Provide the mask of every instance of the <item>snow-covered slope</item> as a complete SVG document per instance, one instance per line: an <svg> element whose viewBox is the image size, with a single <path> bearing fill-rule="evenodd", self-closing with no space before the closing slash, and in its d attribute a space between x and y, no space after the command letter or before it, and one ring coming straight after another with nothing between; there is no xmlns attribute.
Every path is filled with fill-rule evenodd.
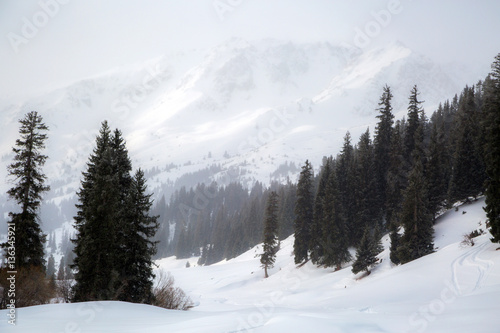
<svg viewBox="0 0 500 333"><path fill-rule="evenodd" d="M174 182L187 173L194 173L211 165L217 165L199 182L238 180L250 186L256 179L267 183L271 179L284 180L288 175L294 180L299 168L271 175L285 161L293 162L298 166L308 159L318 168L323 156L338 153L345 132L350 129L354 142L369 125L373 133L377 103L385 83L393 87L395 112L405 112L410 89L415 83L419 86L426 111L431 113L437 104L457 93L470 78L464 71L444 70L428 59L397 43L379 49L365 50L326 43L297 43L268 40L250 42L235 38L207 51L197 50L168 54L145 63L112 69L97 77L86 78L71 85L21 103L3 101L0 107L0 154L4 165L12 160L11 148L17 136L17 120L30 110L39 110L50 130L46 153L49 159L45 168L52 190L47 198L57 203L74 196L101 122L104 118L124 132L134 167L146 169L150 188L160 195L184 184ZM0 168L0 178L5 179L6 168ZM1 182L0 193L4 193L8 185Z"/></svg>
<svg viewBox="0 0 500 333"><path fill-rule="evenodd" d="M474 247L461 247L462 235L478 228L485 229L484 198L449 212L440 218L435 226L435 253L401 266L392 266L388 257L388 236L382 238L386 249L378 256L382 259L369 276L353 275L348 266L336 272L331 269L316 268L309 263L297 269L292 258L293 237L283 241L275 264L268 279L264 279L257 255L261 250L258 246L234 259L206 267L195 265L196 258L190 259L191 267L186 269L186 261L168 257L159 261L160 269L171 271L176 279L176 284L184 289L197 305L187 312L170 311L149 306L114 302L98 302L37 306L18 310L17 327L10 327L6 321L6 310L0 311L0 332L62 332L66 330L86 332L255 332L411 332L497 332L500 324L498 300L500 296L500 251L494 250L499 246L489 241L489 234L476 237Z"/></svg>

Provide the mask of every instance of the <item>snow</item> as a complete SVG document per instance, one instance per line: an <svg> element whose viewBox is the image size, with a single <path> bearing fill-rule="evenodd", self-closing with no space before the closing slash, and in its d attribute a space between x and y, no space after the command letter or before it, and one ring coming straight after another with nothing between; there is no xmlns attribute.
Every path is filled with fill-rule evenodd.
<svg viewBox="0 0 500 333"><path fill-rule="evenodd" d="M393 266L389 259L389 238L386 234L382 240L386 249L379 256L381 261L368 276L352 274L349 265L336 272L331 269L318 268L309 263L298 269L292 261L293 236L283 241L274 268L270 270L270 277L264 280L258 257L261 249L257 246L238 257L209 266L196 266L196 258L180 260L171 257L158 260L159 269L172 272L178 285L191 297L196 306L187 312L167 310L151 306L118 302L95 302L36 306L17 310L17 327L7 324L7 310L0 311L0 332L232 332L405 332L497 332L500 325L499 311L500 285L500 251L496 251L498 244L491 244L488 233L475 238L475 247L460 246L463 235L479 228L485 230L484 198L476 201L446 212L435 225L435 253L401 266ZM186 268L187 260L192 267Z"/></svg>

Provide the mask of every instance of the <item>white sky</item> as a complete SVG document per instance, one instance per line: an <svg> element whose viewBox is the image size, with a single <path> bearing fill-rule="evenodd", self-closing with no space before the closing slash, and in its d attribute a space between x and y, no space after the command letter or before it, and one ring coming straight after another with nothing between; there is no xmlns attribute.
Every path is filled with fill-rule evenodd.
<svg viewBox="0 0 500 333"><path fill-rule="evenodd" d="M379 46L397 39L412 49L440 62L461 62L477 66L480 71L487 73L495 55L500 52L500 0L471 1L467 0L367 0L359 1L315 0L83 0L0 0L0 99L21 98L69 83L75 80L104 72L111 68L149 59L171 51L196 48L204 49L218 44L234 36L251 40L265 38L287 39L299 42L312 41L342 42L360 46L360 32L373 28L368 47ZM374 13L391 12L390 17L382 15L378 23ZM35 23L35 30L29 28Z"/></svg>

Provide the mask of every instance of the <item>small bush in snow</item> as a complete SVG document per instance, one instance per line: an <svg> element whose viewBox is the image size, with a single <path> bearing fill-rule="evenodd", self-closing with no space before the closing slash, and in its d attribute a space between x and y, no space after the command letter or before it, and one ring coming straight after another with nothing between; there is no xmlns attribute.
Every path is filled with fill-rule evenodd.
<svg viewBox="0 0 500 333"><path fill-rule="evenodd" d="M157 276L156 283L153 288L153 305L161 307L168 309L181 310L187 310L193 307L193 303L191 299L187 296L183 290L178 287L174 287L174 279L172 275L168 272L160 271Z"/></svg>

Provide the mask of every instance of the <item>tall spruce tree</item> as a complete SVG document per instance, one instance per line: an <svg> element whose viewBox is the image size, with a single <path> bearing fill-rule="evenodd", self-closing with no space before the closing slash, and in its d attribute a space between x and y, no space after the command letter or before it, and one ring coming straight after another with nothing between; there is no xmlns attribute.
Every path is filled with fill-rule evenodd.
<svg viewBox="0 0 500 333"><path fill-rule="evenodd" d="M429 205L428 200L426 178L425 180L422 159L421 150L417 145L413 157L414 165L409 175L408 186L404 194L401 215L401 221L404 228L404 233L399 242L397 257L402 264L408 262L433 252L433 219L428 209Z"/></svg>
<svg viewBox="0 0 500 333"><path fill-rule="evenodd" d="M75 218L76 238L72 240L75 244L75 258L72 268L76 269L73 301L106 300L120 299L135 302L151 302L151 257L154 253L154 243L149 240L157 229L156 217L151 217L147 215L151 205L150 196L145 193L146 189L143 171L137 171L135 178L130 177L131 164L121 132L117 129L112 133L106 121L102 125L96 140L96 146L87 163L87 171L83 172L83 177L80 190L77 194L80 202L76 205L78 210Z"/></svg>
<svg viewBox="0 0 500 333"><path fill-rule="evenodd" d="M351 256L348 249L349 243L347 235L348 233L347 227L345 221L338 212L339 210L339 200L337 186L337 176L333 167L326 184L324 203L323 208L324 210L322 226L322 238L324 253L320 263L327 267L335 267L336 271L340 269L342 264L351 261Z"/></svg>
<svg viewBox="0 0 500 333"><path fill-rule="evenodd" d="M486 184L486 204L485 209L489 224L493 242L500 242L500 54L498 54L493 62L490 76L483 86L485 99L484 103L485 115L483 126L485 133L485 160L487 177Z"/></svg>
<svg viewBox="0 0 500 333"><path fill-rule="evenodd" d="M466 87L460 97L458 107L458 117L455 135L455 151L453 157L453 165L451 178L449 188L449 196L450 202L466 199L471 196L476 196L482 192L485 178L483 159L478 142L478 138L480 134L480 130L479 126L480 122L479 111L475 103L474 91L474 87Z"/></svg>
<svg viewBox="0 0 500 333"><path fill-rule="evenodd" d="M268 269L273 267L274 265L279 245L278 234L279 227L278 222L278 206L279 198L278 194L273 190L268 197L265 217L263 235L263 252L260 256L260 261L264 269L265 275L265 279L269 277L268 273Z"/></svg>
<svg viewBox="0 0 500 333"><path fill-rule="evenodd" d="M313 184L313 173L312 166L307 159L302 169L297 186L297 190L296 194L297 198L295 209L295 215L294 228L295 232L294 247L294 259L296 264L307 262L311 236L311 225L313 218L313 207L314 203Z"/></svg>
<svg viewBox="0 0 500 333"><path fill-rule="evenodd" d="M362 271L369 272L371 266L372 266L377 262L378 246L378 242L375 238L369 227L366 227L356 252L356 257L355 261L352 266L352 273L356 274Z"/></svg>
<svg viewBox="0 0 500 333"><path fill-rule="evenodd" d="M419 127L421 123L421 115L423 111L421 107L422 101L419 100L419 92L416 85L412 88L409 99L407 126L406 126L404 138L404 153L406 164L406 169L410 170L413 164L412 157L413 159L413 152L415 148L416 138L415 136Z"/></svg>
<svg viewBox="0 0 500 333"><path fill-rule="evenodd" d="M323 244L321 240L322 238L322 224L324 220L323 218L325 213L324 209L325 203L326 188L327 184L331 171L331 159L325 159L323 166L320 173L318 186L315 197L314 202L314 210L313 215L314 217L311 226L311 242L310 246L311 252L311 260L314 264L318 263L324 252Z"/></svg>
<svg viewBox="0 0 500 333"><path fill-rule="evenodd" d="M356 155L356 175L355 188L352 189L356 191L356 207L354 225L354 238L358 240L362 238L363 231L367 225L372 228L381 223L381 215L378 209L377 190L374 163L373 148L370 137L369 129L361 135L357 148Z"/></svg>
<svg viewBox="0 0 500 333"><path fill-rule="evenodd" d="M356 170L354 156L354 149L351 143L351 137L349 132L347 132L344 138L344 142L342 150L337 160L336 166L337 182L339 205L339 209L338 213L340 218L344 219L346 225L348 229L348 236L349 244L352 245L357 244L360 240L355 238L356 232L354 225L356 210L356 191L354 190L356 187Z"/></svg>
<svg viewBox="0 0 500 333"><path fill-rule="evenodd" d="M379 105L377 118L379 119L375 129L375 134L373 143L374 147L374 162L375 172L376 194L376 204L379 209L379 213L381 216L385 215L385 207L387 191L387 176L390 166L391 145L393 128L394 116L392 112L392 108L391 101L393 96L389 86L385 85L383 89L383 93L378 104Z"/></svg>
<svg viewBox="0 0 500 333"><path fill-rule="evenodd" d="M9 213L10 221L7 222L15 226L16 234L15 245L8 242L2 244L3 248L15 247L15 269L33 267L40 270L45 271L44 246L46 236L42 233L39 223L39 209L42 198L42 194L50 189L45 183L46 177L41 170L48 157L42 154L47 136L48 127L44 124L41 116L35 111L30 111L23 119L19 120L20 126L19 132L20 138L16 140L16 144L13 148L14 156L14 162L8 166L8 176L14 179L14 186L7 193L20 206L18 211Z"/></svg>
<svg viewBox="0 0 500 333"><path fill-rule="evenodd" d="M125 217L124 229L124 243L120 245L123 247L121 263L122 261L121 281L123 285L123 290L118 299L136 303L152 303L152 292L154 274L152 269L153 263L152 258L156 252L156 246L157 242L151 240L154 236L158 228L158 216L150 216L149 213L153 204L151 197L153 195L147 193L146 179L142 170L138 169L135 174L130 185L131 187L126 200L126 205L129 209Z"/></svg>

